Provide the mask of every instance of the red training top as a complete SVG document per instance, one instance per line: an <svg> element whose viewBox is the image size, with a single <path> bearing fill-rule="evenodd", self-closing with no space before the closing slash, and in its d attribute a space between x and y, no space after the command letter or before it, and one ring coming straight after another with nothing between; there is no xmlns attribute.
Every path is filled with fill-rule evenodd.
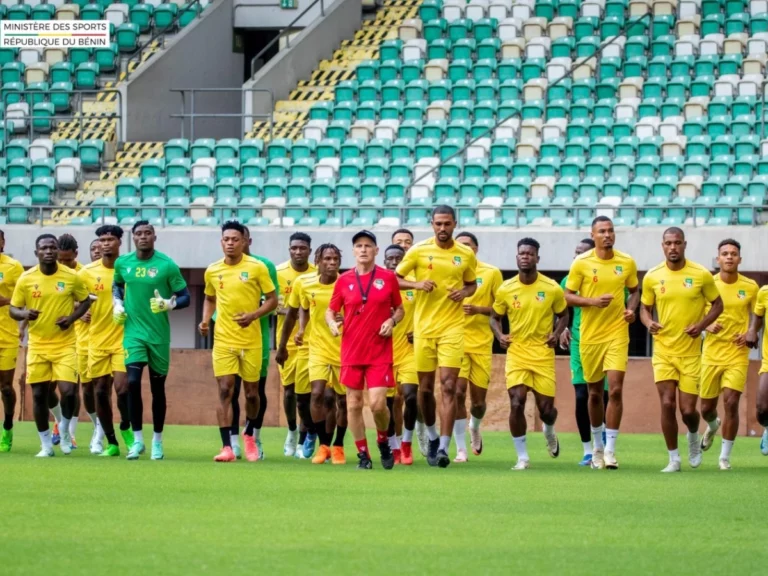
<svg viewBox="0 0 768 576"><path fill-rule="evenodd" d="M371 273L357 276L355 268L340 275L336 283L329 307L334 312L343 313L344 319L341 346L341 365L366 365L389 364L393 362L392 337L380 337L379 332L383 323L392 316L392 309L399 307L402 303L397 279L395 273L376 265ZM367 294L367 302L363 302L364 294Z"/></svg>

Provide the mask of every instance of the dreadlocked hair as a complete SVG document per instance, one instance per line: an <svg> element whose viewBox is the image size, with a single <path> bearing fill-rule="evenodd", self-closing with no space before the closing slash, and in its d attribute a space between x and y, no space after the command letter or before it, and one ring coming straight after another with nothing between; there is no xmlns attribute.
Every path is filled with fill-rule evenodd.
<svg viewBox="0 0 768 576"><path fill-rule="evenodd" d="M341 261L341 250L335 245L331 243L326 243L321 245L316 249L315 253L315 257L314 261L315 265L318 265L322 259L324 251L329 250L335 251Z"/></svg>

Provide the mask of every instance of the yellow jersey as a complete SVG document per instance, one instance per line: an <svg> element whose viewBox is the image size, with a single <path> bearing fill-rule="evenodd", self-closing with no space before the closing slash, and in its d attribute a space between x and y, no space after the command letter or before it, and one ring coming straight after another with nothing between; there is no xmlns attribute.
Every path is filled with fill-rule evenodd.
<svg viewBox="0 0 768 576"><path fill-rule="evenodd" d="M701 341L699 337L693 338L684 332L685 328L700 321L704 317L707 304L715 300L719 295L712 274L700 264L687 260L684 267L677 271L670 270L664 262L648 271L643 280L641 302L647 306L656 306L658 321L663 327L653 338L654 344L654 354L658 353L670 357L693 357L701 354Z"/></svg>
<svg viewBox="0 0 768 576"><path fill-rule="evenodd" d="M768 286L764 286L759 289L755 301L754 314L760 317L764 317L768 308ZM764 363L768 358L768 338L763 334L761 356Z"/></svg>
<svg viewBox="0 0 768 576"><path fill-rule="evenodd" d="M312 273L316 271L316 267L312 264L308 262L308 269L303 272L296 271L292 266L290 260L277 266L276 270L278 279L278 297L279 307L283 308L289 305L289 300L296 281L300 276ZM287 349L292 350L296 348L294 337L298 329L298 321L294 326L293 330L288 341ZM277 334L279 338L282 333L283 323L284 325L285 315L277 315ZM302 347L306 347L306 343Z"/></svg>
<svg viewBox="0 0 768 576"><path fill-rule="evenodd" d="M10 299L17 283L24 271L23 266L16 260L4 254L0 254L0 297ZM4 306L0 308L0 348L17 348L19 345L19 331L18 322L12 319L9 313L9 306Z"/></svg>
<svg viewBox="0 0 768 576"><path fill-rule="evenodd" d="M78 276L88 292L96 297L90 308L91 316L88 337L89 350L110 351L119 351L123 349L123 341L124 327L115 323L113 317L112 289L114 273L114 268L107 268L100 259L85 266L78 272Z"/></svg>
<svg viewBox="0 0 768 576"><path fill-rule="evenodd" d="M607 308L581 307L580 343L589 345L612 341L629 342L629 326L623 316L625 308L625 287L633 290L638 284L636 263L632 257L617 250L613 250L613 257L605 261L597 256L594 248L578 256L572 263L566 284L566 288L586 298L597 298L606 294L613 294L613 299Z"/></svg>
<svg viewBox="0 0 768 576"><path fill-rule="evenodd" d="M497 314L507 316L509 322L511 343L506 353L521 365L546 365L554 363L555 351L547 345L547 337L554 331L554 316L563 312L567 306L562 289L557 282L539 273L535 282L529 285L523 284L517 276L503 282L496 293L493 308Z"/></svg>
<svg viewBox="0 0 768 576"><path fill-rule="evenodd" d="M414 354L413 344L408 341L408 334L413 332L413 327L414 305L417 291L410 289L400 291L404 315L400 322L394 327L392 336L393 340L393 364L398 365ZM407 280L413 281L413 277L408 277Z"/></svg>
<svg viewBox="0 0 768 576"><path fill-rule="evenodd" d="M465 353L475 353L488 354L492 353L493 334L490 328L489 316L481 314L465 315L464 338ZM463 301L462 305L469 304L484 307L492 307L495 299L495 295L503 281L501 271L497 268L488 264L477 261L476 276L477 289L473 296Z"/></svg>
<svg viewBox="0 0 768 576"><path fill-rule="evenodd" d="M328 308L336 282L327 285L321 283L319 275L306 275L301 278L301 307L309 311L311 322L311 344L310 353L311 357L320 359L329 364L341 366L341 335L334 337L331 333L325 321L325 314Z"/></svg>
<svg viewBox="0 0 768 576"><path fill-rule="evenodd" d="M22 274L16 285L11 302L14 307L39 310L40 314L36 320L29 322L29 350L60 351L76 346L75 328L71 326L65 331L54 323L61 317L72 315L77 302L84 302L90 295L74 270L58 264L56 272L51 275L45 275L40 271L39 266L35 266Z"/></svg>
<svg viewBox="0 0 768 576"><path fill-rule="evenodd" d="M708 365L732 365L737 364L746 365L749 361L749 348L736 346L732 341L737 334L745 334L749 328L750 314L754 309L759 288L755 281L739 274L736 282L732 284L725 283L721 278L720 274L715 274L714 282L723 301L724 309L716 321L724 328L717 334L704 333L704 338L702 362ZM705 311L706 314L712 305L708 304Z"/></svg>
<svg viewBox="0 0 768 576"><path fill-rule="evenodd" d="M204 275L206 296L216 296L217 319L215 323L214 345L238 349L262 349L261 321L254 321L246 328L241 328L234 319L237 314L254 312L260 307L262 295L274 292L275 288L265 264L251 256L243 255L241 261L234 265L226 264L224 258L208 266Z"/></svg>
<svg viewBox="0 0 768 576"><path fill-rule="evenodd" d="M468 247L455 241L450 249L440 248L432 237L416 244L407 252L395 272L404 278L412 272L416 281L432 280L437 286L430 292L416 291L415 297L414 330L415 336L421 338L436 338L464 333L464 322L463 303L449 300L448 295L451 291L462 289L465 283L475 282L477 262L474 252Z"/></svg>
<svg viewBox="0 0 768 576"><path fill-rule="evenodd" d="M89 346L89 324L81 319L75 322L76 348L78 354L87 354ZM78 260L75 264L74 272L78 273L85 267Z"/></svg>

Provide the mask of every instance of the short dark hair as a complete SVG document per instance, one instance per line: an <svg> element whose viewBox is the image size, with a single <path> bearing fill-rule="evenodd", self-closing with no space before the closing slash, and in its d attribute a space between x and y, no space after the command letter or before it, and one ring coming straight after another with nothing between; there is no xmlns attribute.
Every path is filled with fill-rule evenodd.
<svg viewBox="0 0 768 576"><path fill-rule="evenodd" d="M385 249L385 253L390 250L396 250L401 252L405 255L405 250L400 246L396 244L391 244Z"/></svg>
<svg viewBox="0 0 768 576"><path fill-rule="evenodd" d="M123 230L120 226L114 225L103 225L96 229L95 236L100 237L106 235L113 236L121 240L124 234Z"/></svg>
<svg viewBox="0 0 768 576"><path fill-rule="evenodd" d="M239 222L235 220L229 220L224 223L221 227L222 234L229 230L233 230L239 232L244 238L246 235L245 227Z"/></svg>
<svg viewBox="0 0 768 576"><path fill-rule="evenodd" d="M303 232L294 232L289 238L289 244L294 241L301 241L306 243L311 248L311 237L307 234Z"/></svg>
<svg viewBox="0 0 768 576"><path fill-rule="evenodd" d="M457 239L463 237L465 237L469 238L473 242L476 247L479 247L479 243L476 236L472 233L467 231L463 231L461 232L454 237Z"/></svg>
<svg viewBox="0 0 768 576"><path fill-rule="evenodd" d="M250 234L250 230L247 225L243 224L244 235L249 238L251 237Z"/></svg>
<svg viewBox="0 0 768 576"><path fill-rule="evenodd" d="M595 247L595 243L593 239L589 238L585 238L579 241L580 244L585 244L593 248Z"/></svg>
<svg viewBox="0 0 768 576"><path fill-rule="evenodd" d="M99 238L94 238L89 245L89 247L91 247L95 244L99 242Z"/></svg>
<svg viewBox="0 0 768 576"><path fill-rule="evenodd" d="M685 234L683 230L681 228L672 226L666 229L663 233L662 237L666 236L668 234L673 234L678 235L685 239Z"/></svg>
<svg viewBox="0 0 768 576"><path fill-rule="evenodd" d="M399 228L392 233L391 240L394 240L395 236L399 234L408 234L411 238L413 241L414 237L414 236L412 232L408 229L404 228Z"/></svg>
<svg viewBox="0 0 768 576"><path fill-rule="evenodd" d="M740 254L741 248L741 244L737 241L736 240L731 238L729 238L722 240L718 245L718 252L723 246L730 245L735 246L738 250Z"/></svg>
<svg viewBox="0 0 768 576"><path fill-rule="evenodd" d="M323 257L323 255L326 250L331 250L335 251L341 260L342 255L341 250L335 245L331 243L326 243L321 245L316 249L315 254L315 265L319 264Z"/></svg>
<svg viewBox="0 0 768 576"><path fill-rule="evenodd" d="M453 207L446 205L438 205L433 208L431 215L432 220L437 215L450 215L456 222L456 213Z"/></svg>
<svg viewBox="0 0 768 576"><path fill-rule="evenodd" d="M597 224L601 222L608 222L612 223L612 221L609 217L602 215L595 217L592 222L591 227L593 227Z"/></svg>
<svg viewBox="0 0 768 576"><path fill-rule="evenodd" d="M78 252L78 244L76 239L70 234L62 234L58 239L58 246L60 250L64 251L68 251L70 250L74 252Z"/></svg>
<svg viewBox="0 0 768 576"><path fill-rule="evenodd" d="M517 246L518 250L522 246L529 246L535 248L538 255L540 248L540 243L536 240L530 237L524 237L518 241Z"/></svg>
<svg viewBox="0 0 768 576"><path fill-rule="evenodd" d="M2 230L0 230L0 237L5 238L4 231Z"/></svg>
<svg viewBox="0 0 768 576"><path fill-rule="evenodd" d="M138 220L132 227L132 233L135 233L137 229L138 228L142 226L149 226L154 232L154 227L152 226L148 220Z"/></svg>
<svg viewBox="0 0 768 576"><path fill-rule="evenodd" d="M58 240L55 235L49 233L45 233L38 236L35 241L35 248L39 248L39 243L43 240L50 239L54 240L58 248Z"/></svg>

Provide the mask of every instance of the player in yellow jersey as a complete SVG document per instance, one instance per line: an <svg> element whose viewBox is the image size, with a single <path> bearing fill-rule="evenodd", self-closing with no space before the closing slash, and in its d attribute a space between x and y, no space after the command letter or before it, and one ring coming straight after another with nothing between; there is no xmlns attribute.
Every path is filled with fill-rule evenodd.
<svg viewBox="0 0 768 576"><path fill-rule="evenodd" d="M393 414L391 426L396 431L400 414L402 414L402 443L396 434L396 442L393 451L395 462L411 466L413 462L412 441L417 420L418 404L418 379L416 371L414 353L412 341L413 337L413 313L415 297L415 290L408 289L400 291L404 314L404 318L393 328L393 372L398 391L392 410ZM394 272L406 253L400 245L392 244L385 251L384 266ZM402 405L398 406L397 397L402 397Z"/></svg>
<svg viewBox="0 0 768 576"><path fill-rule="evenodd" d="M272 312L278 304L275 286L270 278L266 265L245 253L247 244L245 227L237 221L228 221L223 225L221 242L224 258L208 266L205 272L205 298L203 308L203 317L199 327L200 334L207 337L212 315L217 311L212 355L214 375L217 380L220 400L217 415L223 449L213 459L218 462L234 462L236 458L231 446L232 404L236 376L240 375L245 390L246 406L246 427L243 433L246 458L253 463L259 459L259 452L254 435L255 422L259 411L259 383L262 359L262 339L260 318Z"/></svg>
<svg viewBox="0 0 768 576"><path fill-rule="evenodd" d="M628 359L629 331L627 325L635 321L640 295L638 288L637 267L633 257L614 249L615 231L612 221L605 216L598 216L592 222L591 235L596 247L585 252L575 259L571 266L564 295L569 306L582 308L580 352L584 377L589 387L589 414L594 446L592 461L592 469L618 469L615 451L623 409L622 390ZM608 374L609 402L606 411L603 398L604 377ZM604 445L602 437L604 417L606 425L606 440ZM625 288L630 294L625 304Z"/></svg>
<svg viewBox="0 0 768 576"><path fill-rule="evenodd" d="M661 426L669 453L669 464L661 472L680 472L681 466L678 445L678 425L676 411L676 396L679 392L680 415L688 429L689 463L694 469L700 465L702 456L698 435L700 419L697 406L701 373L701 333L723 312L723 303L711 273L701 265L686 259L685 252L687 245L683 231L675 226L663 231L662 246L666 261L648 271L644 277L640 315L641 320L653 338L653 363L654 377L661 404ZM658 321L652 317L655 305Z"/></svg>
<svg viewBox="0 0 768 576"><path fill-rule="evenodd" d="M758 422L764 429L761 439L760 448L762 454L768 457L768 338L764 332L763 337L761 354L762 360L759 372L759 383L756 404L756 415ZM764 319L768 306L768 286L762 286L757 295L754 310L746 340L748 346L757 348L759 340L759 334L764 325Z"/></svg>
<svg viewBox="0 0 768 576"><path fill-rule="evenodd" d="M14 288L24 270L20 262L3 253L5 246L5 233L0 229L0 393L3 402L4 416L2 431L0 438L0 452L8 452L12 449L13 437L13 416L15 411L17 398L14 386L15 369L20 342L18 324L9 316L9 307Z"/></svg>
<svg viewBox="0 0 768 576"><path fill-rule="evenodd" d="M526 421L524 412L528 391L532 390L542 422L549 455L554 458L559 455L559 444L554 427L558 412L554 405L556 388L555 361L555 347L568 323L568 313L563 291L557 282L537 272L540 244L534 238L522 238L517 245L517 263L519 275L503 283L496 293L490 323L493 332L502 347L507 350L505 374L508 393L511 403L509 425L518 459L512 470L525 470L530 466L526 440ZM504 315L509 320L510 334L503 334L501 322Z"/></svg>
<svg viewBox="0 0 768 576"><path fill-rule="evenodd" d="M739 274L738 269L741 259L741 244L732 238L719 242L717 259L720 270L713 279L723 302L723 312L717 320L706 328L703 345L700 395L701 401L701 414L707 425L701 441L701 450L706 451L712 446L715 435L721 423L717 413L718 398L722 395L724 410L721 451L719 459L720 470L730 470L730 455L739 427L739 402L746 385L750 346L747 345L747 334L759 287L755 281Z"/></svg>
<svg viewBox="0 0 768 576"><path fill-rule="evenodd" d="M284 409L289 430L284 445L284 456L289 457L297 456L298 445L306 440L306 429L307 423L303 422L302 438L297 427L297 397L302 397L308 408L311 391L309 384L308 363L309 350L308 341L298 348L294 340L298 327L295 327L287 343L289 354L285 367L279 367L281 382L283 387ZM311 251L311 237L303 232L296 232L289 237L289 260L277 266L278 288L278 302L276 335L280 336L288 308L287 303L296 280L301 275L313 272L317 268L309 262Z"/></svg>
<svg viewBox="0 0 768 576"><path fill-rule="evenodd" d="M417 289L414 317L414 347L419 383L420 404L429 436L428 464L446 468L450 462L448 452L456 414L456 385L464 354L464 317L462 302L476 292L476 258L471 249L453 240L453 232L456 226L456 213L450 206L440 205L432 210L432 226L435 236L413 246L396 269L401 289ZM441 387L440 436L436 430L435 382L435 372L439 367ZM412 272L416 281L405 280Z"/></svg>
<svg viewBox="0 0 768 576"><path fill-rule="evenodd" d="M92 303L88 293L73 269L57 264L58 244L56 237L50 234L43 234L36 239L35 252L39 263L22 274L17 283L11 299L10 317L15 321L29 321L29 344L26 363L26 383L31 385L33 397L33 411L42 446L38 457L50 457L54 455L48 420L48 406L58 387L61 397L61 451L68 455L72 449L69 431L69 422L74 412L74 391L77 382L74 323L86 313Z"/></svg>
<svg viewBox="0 0 768 576"><path fill-rule="evenodd" d="M457 383L457 413L454 428L454 436L457 448L457 455L453 462L467 462L466 434L467 422L466 395L469 386L470 406L470 434L472 451L476 455L481 455L483 446L480 426L486 411L486 397L490 382L492 360L493 336L489 321L496 293L503 281L501 270L478 260L476 271L477 290L472 297L464 301L463 308L465 319L465 350L461 369ZM479 245L476 236L469 232L461 232L456 237L456 241L465 245L477 254Z"/></svg>
<svg viewBox="0 0 768 576"><path fill-rule="evenodd" d="M100 255L90 264L82 268L78 274L89 293L96 297L88 313L90 317L88 340L88 371L93 383L95 393L96 407L100 425L107 440L107 446L101 451L101 455L107 457L119 456L120 452L114 429L112 406L112 390L113 384L117 397L117 406L121 416L120 433L128 450L133 443L128 402L128 386L123 347L123 326L115 323L113 319L112 288L115 261L119 255L123 229L115 225L103 225L96 230L97 239ZM92 259L96 256L92 249Z"/></svg>
<svg viewBox="0 0 768 576"><path fill-rule="evenodd" d="M322 244L315 252L316 273L300 276L300 289L292 292L288 304L290 308L284 323L276 359L277 363L284 366L288 358L287 341L293 331L297 316L301 322L296 337L296 343L303 342L304 335L309 333L311 343L309 354L309 375L311 390L310 410L313 432L319 438L320 446L312 459L314 464L321 464L330 459L335 464L346 463L343 444L347 426L346 403L346 392L340 381L341 360L340 355L341 339L332 335L324 319L338 276L341 259L341 251L334 244ZM336 427L336 439L332 439Z"/></svg>

